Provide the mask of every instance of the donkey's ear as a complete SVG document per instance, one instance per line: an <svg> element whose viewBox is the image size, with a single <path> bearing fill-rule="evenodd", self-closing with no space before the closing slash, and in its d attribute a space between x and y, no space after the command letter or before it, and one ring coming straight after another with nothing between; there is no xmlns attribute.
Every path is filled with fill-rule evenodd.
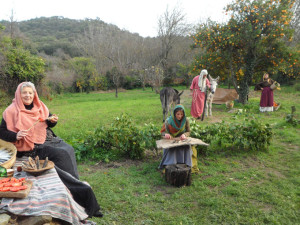
<svg viewBox="0 0 300 225"><path fill-rule="evenodd" d="M212 78L210 75L211 74L208 74L208 78L211 82Z"/></svg>
<svg viewBox="0 0 300 225"><path fill-rule="evenodd" d="M220 77L219 76L216 78L217 82L219 81Z"/></svg>
<svg viewBox="0 0 300 225"><path fill-rule="evenodd" d="M181 96L182 95L184 91L183 91L178 95Z"/></svg>

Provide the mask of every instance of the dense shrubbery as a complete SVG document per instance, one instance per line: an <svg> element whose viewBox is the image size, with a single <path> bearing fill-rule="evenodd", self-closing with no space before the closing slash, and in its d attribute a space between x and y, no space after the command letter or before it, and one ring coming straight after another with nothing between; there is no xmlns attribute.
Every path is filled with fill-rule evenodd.
<svg viewBox="0 0 300 225"><path fill-rule="evenodd" d="M295 91L300 91L300 82L298 82L294 84L294 87Z"/></svg>
<svg viewBox="0 0 300 225"><path fill-rule="evenodd" d="M24 81L30 81L36 84L40 83L44 77L45 62L40 56L34 55L28 50L24 48L23 41L19 39L12 39L8 37L4 37L0 39L0 55L1 59L0 63L1 68L0 75L0 88L11 94L13 93L16 88L18 84Z"/></svg>
<svg viewBox="0 0 300 225"><path fill-rule="evenodd" d="M111 127L99 127L95 129L94 133L88 136L85 141L81 141L75 140L72 144L76 149L76 155L78 160L85 159L90 159L107 161L116 159L120 157L124 157L134 159L140 159L144 157L145 151L147 149L155 150L155 140L159 139L160 135L160 130L152 124L146 124L143 129L139 129L126 114L122 114L120 117L116 117L110 126Z"/></svg>
<svg viewBox="0 0 300 225"><path fill-rule="evenodd" d="M1 90L0 91L0 107L4 106L8 106L11 102L11 97L5 92Z"/></svg>
<svg viewBox="0 0 300 225"><path fill-rule="evenodd" d="M83 141L75 140L71 144L75 147L77 159L82 160L89 159L106 161L115 160L122 157L134 159L140 159L144 157L146 149L156 151L156 140L160 139L160 128L152 124L146 124L142 129L137 127L130 118L126 114L122 114L120 117L116 117L109 127L99 127ZM267 150L273 135L271 127L267 124L263 124L254 119L245 119L243 123L226 123L224 122L212 124L208 126L204 126L193 119L190 119L191 132L191 136L202 140L211 145L208 147L198 146L199 153L206 155L212 153L247 151L262 151Z"/></svg>
<svg viewBox="0 0 300 225"><path fill-rule="evenodd" d="M292 124L290 125L297 126L299 123L300 125L300 120L296 119L295 116L296 107L294 106L292 106L291 109L291 113L286 115L285 120L286 122Z"/></svg>
<svg viewBox="0 0 300 225"><path fill-rule="evenodd" d="M263 124L257 120L253 119L245 119L243 123L225 123L224 121L220 123L211 124L205 127L202 126L193 119L190 124L191 128L191 136L202 140L211 146L207 147L198 146L198 148L201 152L205 154L212 153L227 152L229 151L233 152L242 151L263 151L268 149L271 140L273 135L272 128L267 124Z"/></svg>

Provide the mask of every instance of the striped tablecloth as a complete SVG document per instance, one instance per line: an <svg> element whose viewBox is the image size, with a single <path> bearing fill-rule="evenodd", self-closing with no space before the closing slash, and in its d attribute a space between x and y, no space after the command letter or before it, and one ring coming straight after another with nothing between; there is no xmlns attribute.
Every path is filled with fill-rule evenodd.
<svg viewBox="0 0 300 225"><path fill-rule="evenodd" d="M22 172L20 177L25 176L34 183L27 197L23 199L7 198L2 198L0 208L10 212L16 215L30 216L34 216L49 215L54 218L57 218L68 222L74 225L87 224L95 224L94 222L86 220L88 216L85 212L84 208L74 201L71 194L67 188L62 182L59 177L54 167L41 175L35 177L25 172ZM21 159L16 160L15 167L21 165Z"/></svg>

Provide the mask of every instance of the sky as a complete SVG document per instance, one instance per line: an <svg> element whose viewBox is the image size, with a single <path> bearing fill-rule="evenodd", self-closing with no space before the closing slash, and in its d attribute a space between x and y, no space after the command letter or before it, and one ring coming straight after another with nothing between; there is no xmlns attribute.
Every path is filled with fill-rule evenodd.
<svg viewBox="0 0 300 225"><path fill-rule="evenodd" d="M223 9L227 4L232 2L232 0L0 0L0 20L10 20L11 14L16 22L37 18L44 17L60 16L72 19L94 19L98 18L106 23L113 24L117 26L121 29L127 30L133 33L137 33L144 37L148 36L153 37L157 36L158 19L167 9L179 8L185 16L188 23L196 24L209 18L215 21L222 22L227 20Z"/></svg>

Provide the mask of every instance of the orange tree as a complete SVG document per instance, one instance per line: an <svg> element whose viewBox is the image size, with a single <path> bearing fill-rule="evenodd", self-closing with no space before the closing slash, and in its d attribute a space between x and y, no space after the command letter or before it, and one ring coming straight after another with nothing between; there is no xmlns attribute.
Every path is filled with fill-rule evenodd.
<svg viewBox="0 0 300 225"><path fill-rule="evenodd" d="M210 73L214 73L220 75L222 80L227 79L232 82L238 92L240 102L244 104L247 102L247 96L249 92L249 87L252 82L261 78L263 70L272 73L280 71L292 77L296 75L299 70L298 59L299 61L299 51L289 48L286 43L292 40L293 35L293 31L290 26L290 22L293 16L291 9L295 1L289 0L257 0L253 1L247 0L239 0L226 6L226 13L231 16L226 24L220 24L210 21L201 25L193 36L194 42L193 48L201 48L202 50L195 58L193 70L198 71L204 68L208 69Z"/></svg>
<svg viewBox="0 0 300 225"><path fill-rule="evenodd" d="M193 67L194 71L200 70L206 68L212 76L220 76L222 80L228 79L228 85L232 80L235 87L237 88L237 84L236 80L240 78L236 75L242 65L241 61L242 49L241 45L242 43L238 41L237 37L234 33L239 29L235 26L221 25L209 20L206 24L202 24L198 29L197 33L193 36L195 41L193 47L202 49L199 54L195 57L195 61Z"/></svg>

